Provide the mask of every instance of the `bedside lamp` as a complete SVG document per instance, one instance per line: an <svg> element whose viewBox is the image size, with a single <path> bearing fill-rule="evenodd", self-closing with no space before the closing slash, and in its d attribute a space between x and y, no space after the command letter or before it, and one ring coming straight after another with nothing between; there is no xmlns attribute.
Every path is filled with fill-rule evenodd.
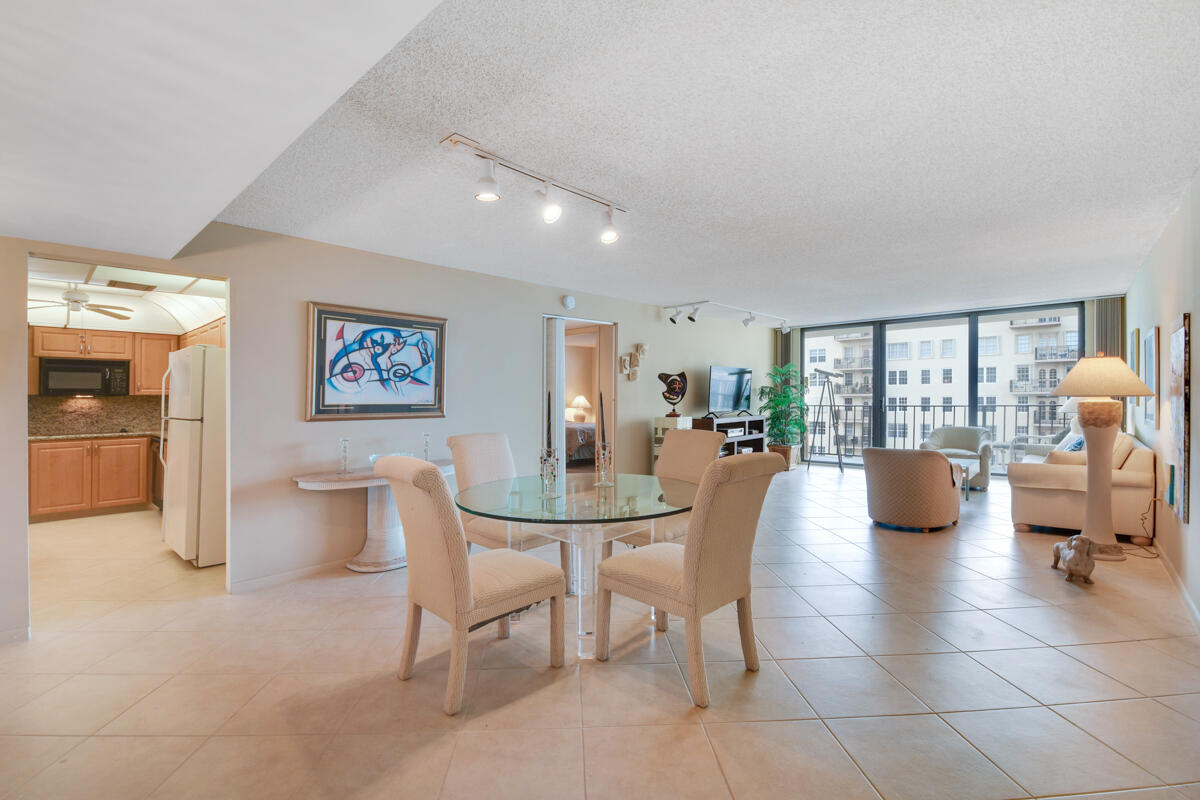
<svg viewBox="0 0 1200 800"><path fill-rule="evenodd" d="M583 395L577 395L571 403L569 407L573 412L573 421L578 422L584 422L586 419L586 410L593 408Z"/></svg>
<svg viewBox="0 0 1200 800"><path fill-rule="evenodd" d="M1095 559L1113 561L1125 560L1125 555L1115 536L1112 520L1112 450L1122 416L1123 403L1110 397L1153 396L1152 392L1121 358L1100 355L1080 359L1051 394L1075 398L1087 451L1087 498L1082 533L1099 545Z"/></svg>

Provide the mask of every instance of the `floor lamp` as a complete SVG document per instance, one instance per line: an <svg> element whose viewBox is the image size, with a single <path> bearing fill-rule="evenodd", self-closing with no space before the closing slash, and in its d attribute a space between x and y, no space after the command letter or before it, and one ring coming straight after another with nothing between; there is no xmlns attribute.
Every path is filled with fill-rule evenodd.
<svg viewBox="0 0 1200 800"><path fill-rule="evenodd" d="M1086 443L1087 494L1083 528L1081 533L1096 542L1098 549L1095 558L1099 560L1120 561L1126 558L1114 534L1112 511L1112 451L1122 416L1123 403L1111 397L1150 396L1154 394L1121 358L1101 355L1081 358L1052 393L1058 396L1069 396L1077 399L1080 423Z"/></svg>

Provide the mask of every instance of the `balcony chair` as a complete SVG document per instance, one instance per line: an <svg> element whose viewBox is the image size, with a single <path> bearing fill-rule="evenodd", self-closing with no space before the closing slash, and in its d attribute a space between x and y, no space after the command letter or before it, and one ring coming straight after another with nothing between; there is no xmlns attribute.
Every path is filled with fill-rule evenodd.
<svg viewBox="0 0 1200 800"><path fill-rule="evenodd" d="M465 687L469 631L496 620L501 638L508 637L508 614L549 598L550 602L550 666L561 667L565 659L564 610L566 583L563 571L538 558L508 549L492 549L469 556L466 538L446 482L436 466L416 458L393 456L380 459L375 466L375 474L388 478L404 530L409 573L407 626L398 677L407 681L413 674L423 610L429 611L452 625L452 640L448 680L443 709L448 716L460 711Z"/></svg>
<svg viewBox="0 0 1200 800"><path fill-rule="evenodd" d="M958 523L961 486L961 468L949 462L948 457L937 451L875 448L864 448L863 455L867 486L868 514L876 523L900 527L920 529L924 532Z"/></svg>
<svg viewBox="0 0 1200 800"><path fill-rule="evenodd" d="M601 561L598 569L596 621L596 658L602 662L609 658L609 629L613 591L657 608L665 623L666 611L685 618L690 688L695 706L706 707L709 702L703 652L701 620L706 615L736 600L742 650L747 670L756 671L759 666L751 616L751 554L762 505L774 474L786 470L784 459L776 453L755 453L724 457L709 464L699 484L684 544L663 541L620 553Z"/></svg>
<svg viewBox="0 0 1200 800"><path fill-rule="evenodd" d="M483 483L514 478L517 474L507 434L502 433L479 433L450 436L447 440L454 464L457 483L460 491ZM510 548L519 551L527 551L555 541L559 543L561 568L567 577L567 585L571 586L571 556L569 543L545 535L546 527L528 523L512 525L510 543L508 522L476 516L460 511L467 542L488 549Z"/></svg>
<svg viewBox="0 0 1200 800"><path fill-rule="evenodd" d="M969 486L986 492L990 482L990 467L992 455L992 444L990 431L986 428L945 426L933 430L927 439L920 444L920 449L937 451L949 458L971 458L978 457L980 462L979 472L970 481Z"/></svg>

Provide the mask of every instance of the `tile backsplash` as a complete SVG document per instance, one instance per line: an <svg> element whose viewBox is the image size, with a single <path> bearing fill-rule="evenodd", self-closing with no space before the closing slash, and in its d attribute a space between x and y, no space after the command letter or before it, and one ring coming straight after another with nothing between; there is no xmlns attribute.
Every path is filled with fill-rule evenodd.
<svg viewBox="0 0 1200 800"><path fill-rule="evenodd" d="M87 398L44 396L28 396L29 436L86 435L123 432L150 432L159 430L160 398L152 396L118 396Z"/></svg>

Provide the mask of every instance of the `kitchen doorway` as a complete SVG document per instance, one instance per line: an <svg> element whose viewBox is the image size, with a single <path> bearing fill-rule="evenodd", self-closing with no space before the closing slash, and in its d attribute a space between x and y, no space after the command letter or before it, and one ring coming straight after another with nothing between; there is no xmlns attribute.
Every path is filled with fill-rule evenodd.
<svg viewBox="0 0 1200 800"><path fill-rule="evenodd" d="M38 632L124 624L113 619L139 616L147 604L226 592L228 482L226 475L227 281L31 255L28 260L28 389L30 581L32 625Z"/></svg>
<svg viewBox="0 0 1200 800"><path fill-rule="evenodd" d="M599 443L605 441L610 445L615 466L618 416L616 382L617 369L616 346L617 325L610 322L547 315L544 319L544 388L549 406L543 408L544 419L549 418L551 425L551 438L559 459L559 473L589 472L595 469L595 460Z"/></svg>

